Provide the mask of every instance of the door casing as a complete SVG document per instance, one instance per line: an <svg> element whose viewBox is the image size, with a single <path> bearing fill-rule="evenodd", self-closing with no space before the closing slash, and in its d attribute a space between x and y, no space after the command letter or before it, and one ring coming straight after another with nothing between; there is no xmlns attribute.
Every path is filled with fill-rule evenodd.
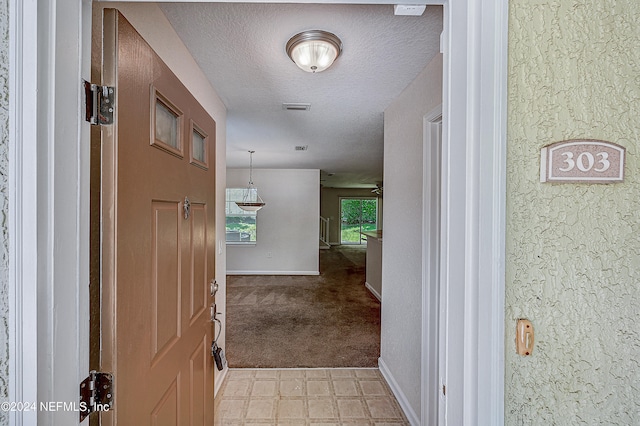
<svg viewBox="0 0 640 426"><path fill-rule="evenodd" d="M441 237L441 219L442 207L441 198L442 176L441 158L442 146L442 104L423 117L423 220L422 224L425 235L423 239L422 292L422 347L421 382L422 402L421 419L424 424L437 425L439 415L444 416L446 407L439 408L440 403L444 403L444 398L440 398L440 372L446 371L444 367L445 356L444 349L444 312L440 310L441 302L440 297L442 293L440 276L442 244Z"/></svg>

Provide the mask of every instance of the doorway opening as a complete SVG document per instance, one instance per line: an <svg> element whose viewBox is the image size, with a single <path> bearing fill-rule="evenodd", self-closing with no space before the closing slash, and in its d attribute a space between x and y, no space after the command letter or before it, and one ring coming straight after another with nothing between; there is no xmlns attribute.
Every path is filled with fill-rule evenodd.
<svg viewBox="0 0 640 426"><path fill-rule="evenodd" d="M340 229L340 236L341 244L366 244L366 240L361 233L368 231L375 231L377 227L378 208L377 203L377 198L373 197L360 197L356 198L340 198L340 216L341 220Z"/></svg>
<svg viewBox="0 0 640 426"><path fill-rule="evenodd" d="M499 256L504 250L504 170L501 163L478 167L481 158L486 162L488 156L495 164L503 153L506 142L505 130L506 104L506 26L506 2L486 2L483 9L469 7L466 2L455 3L455 7L450 7L449 12L451 18L446 21L450 23L450 28L445 31L445 36L453 34L463 34L459 37L442 37L447 43L453 46L451 57L447 59L445 74L447 81L454 75L460 75L469 84L456 84L449 86L447 111L460 112L460 116L455 116L455 122L445 127L446 140L450 139L463 142L457 144L461 147L453 152L456 154L467 149L482 147L492 151L488 152L486 156L477 155L467 161L477 167L470 169L473 173L472 177L495 177L493 184L478 186L475 199L482 199L483 203L476 209L457 208L460 203L458 198L454 199L456 210L462 212L470 212L466 223L472 223L472 229L466 235L476 232L476 228L482 224L484 233L489 234L502 226L502 230L494 234L498 236L491 241L489 247L483 246L481 260L490 257L499 261L493 262L477 262L475 263L494 265L489 272L483 270L481 274L460 267L459 262L454 266L471 277L481 275L478 279L480 283L473 282L462 290L470 291L481 290L471 294L469 303L478 305L477 298L477 293L482 294L488 283L495 286L489 289L491 298L494 302L500 295L504 296L504 255ZM497 304L485 303L479 305L479 315L476 308L469 317L480 317L490 310L496 313L492 318L491 326L483 330L483 336L479 337L476 350L461 350L456 352L461 354L454 359L453 366L462 365L460 360L467 353L465 360L480 354L481 360L468 369L457 369L462 372L456 375L449 383L448 389L457 390L447 394L451 407L464 407L458 411L460 416L466 415L471 418L488 419L487 411L496 418L503 413L502 407L503 379L500 373L503 371L504 357L499 356L504 352L502 323L499 317L503 314L503 304L499 299ZM55 16L66 16L71 18L64 20L71 25L50 25L42 30L43 36L52 42L43 48L43 52L53 55L57 43L72 38L74 34L80 33L85 26L84 21L87 15L82 15L84 19L72 19L80 15L75 6L66 3L58 2L57 6L52 6L52 10L56 12ZM44 75L45 84L50 88L56 88L55 93L62 94L70 92L59 88L65 88L69 81L77 82L78 61L49 61L39 65L39 76ZM88 209L86 197L82 196L74 198L79 201L81 207L80 214L69 216L72 225L68 226L66 221L62 226L56 221L56 228L73 230L70 236L57 246L67 248L72 252L78 249L77 241L84 241L81 234L87 232L87 220L78 220L86 217L84 213ZM58 366L66 367L77 362L72 358L65 358L65 352L68 348L58 345L51 349L52 344L49 339L40 339L45 343L38 346L38 359L53 363ZM80 176L79 182L86 182L87 171L85 157L79 161L77 156L70 155L65 158L59 158L60 162L56 168L50 171L51 176L58 176L61 171L65 174L73 172L76 176ZM485 393L480 404L468 404L471 408L462 405L462 392L465 388L461 386L453 386L453 384L463 383L463 379L469 379L470 383L475 376L477 385L472 389L466 388L465 398L470 395L475 398L479 390L488 382L499 382L497 386L485 386L492 391ZM51 109L42 114L44 119L39 122L44 123L68 123L71 115L75 121L77 114L77 108ZM37 386L38 382L33 374L23 374L23 368L19 367L20 372L16 375L27 384L31 390L42 387L42 392L49 395L61 386L59 383L52 387ZM46 267L53 265L52 247L36 248L35 239L31 238L27 243L27 248L33 248L32 252L45 253L41 256ZM20 22L17 28L26 35L28 46L35 46L35 42L39 37L39 27L37 32L35 25L27 25ZM56 270L61 270L68 267L83 271L85 267L79 269L75 266L79 261L82 266L86 264L76 256L70 259L58 256L56 260ZM462 311L469 305L461 305L450 317L459 318L458 322L463 323L466 327L477 323L463 315L459 315L458 311ZM55 296L57 301L65 298L60 296L58 286L44 298L43 306L50 307L51 299ZM70 334L82 346L83 338L77 339L77 327L69 327L64 330L58 330L63 338ZM47 197L55 196L57 198L66 196L68 185L56 185L52 194L46 194ZM18 99L25 97L28 105L37 104L35 92L18 93ZM497 211L498 218L488 226L484 226L488 221L480 222L478 216L491 219L491 214L484 214L490 209ZM43 309L36 312L32 304L18 302L35 318L40 318ZM78 319L70 324L82 323L88 316L87 309L80 309L80 315L75 315ZM481 87L483 92L482 105L494 105L494 108L473 108L468 105L479 105ZM467 334L459 333L459 337L453 334L455 346L463 346L466 341L459 343ZM35 6L26 4L22 16L31 16ZM38 219L41 215L49 217L55 213L52 206L42 212L38 212ZM481 375L477 372L477 365L486 365L490 365L485 374ZM73 365L67 369L56 369L63 372L55 374L70 376L67 371L73 371L77 367ZM22 72L19 66L17 73L31 76L35 72L32 67ZM487 60L481 62L464 60L471 57L471 54ZM455 177L464 176L464 168L460 167L455 170ZM77 288L83 289L81 281L82 274L74 274L81 278L74 281ZM474 246L466 250L471 253L469 257L477 255L478 249ZM42 337L39 332L37 336L29 336L27 343L32 345L34 339ZM87 358L86 348L78 351L81 359ZM490 274L501 277L496 280L490 281L484 278ZM57 319L61 310L46 311ZM46 151L45 145L43 157L48 160L52 150ZM468 183L472 178L465 180L459 179L455 183L456 188L460 187L459 181ZM36 222L35 217L29 217L26 223L31 224ZM57 73L47 73L46 69L57 68ZM51 136L50 143L59 138L57 133ZM33 58L38 49L33 49L28 57ZM64 284L63 288L74 290L72 285ZM80 133L80 139L86 142L87 136ZM490 408L485 407L489 404L481 403L488 399L491 404ZM28 52L29 49L18 48L19 52ZM460 190L460 199L464 198L465 192ZM465 139L461 136L464 131L469 136ZM55 382L55 376L45 383ZM58 282L58 275L50 279ZM16 357L17 362L21 362L23 357ZM476 131L482 122L482 131ZM80 252L86 252L81 243ZM455 224L461 222L456 215ZM23 288L21 280L17 286ZM487 358L492 362L484 364ZM21 318L29 318L24 313ZM17 1L10 4L23 4ZM84 50L87 43L82 42ZM467 281L458 280L466 285ZM485 21L488 25L479 25ZM19 177L19 186L23 183ZM80 300L84 294L80 291ZM32 182L27 179L27 186ZM464 231L464 227L460 226L460 230ZM18 342L22 347L26 344ZM29 23L27 18L23 23ZM462 258L467 263L467 257ZM488 345L490 350L484 350ZM478 405L481 407L474 412ZM23 170L30 170L27 166ZM491 338L484 338L487 334ZM18 20L21 15L16 15ZM51 76L57 76L56 80ZM66 127L72 129L72 125ZM31 158L36 156L25 156ZM499 316L497 312L502 312ZM457 416L452 420L457 420Z"/></svg>

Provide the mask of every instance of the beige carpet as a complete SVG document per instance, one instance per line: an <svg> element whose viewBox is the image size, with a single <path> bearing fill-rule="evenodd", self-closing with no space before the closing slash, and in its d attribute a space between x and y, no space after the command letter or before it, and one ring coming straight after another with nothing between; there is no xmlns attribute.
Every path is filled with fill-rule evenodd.
<svg viewBox="0 0 640 426"><path fill-rule="evenodd" d="M376 367L380 349L380 303L365 287L365 251L363 247L335 246L329 250L320 250L320 276L227 276L227 330L225 351L230 367L242 368L351 367Z"/></svg>

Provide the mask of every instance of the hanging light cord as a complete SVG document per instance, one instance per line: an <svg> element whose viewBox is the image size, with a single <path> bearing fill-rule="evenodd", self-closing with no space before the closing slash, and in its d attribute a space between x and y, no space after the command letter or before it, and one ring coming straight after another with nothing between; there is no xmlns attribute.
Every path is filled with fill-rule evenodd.
<svg viewBox="0 0 640 426"><path fill-rule="evenodd" d="M249 151L250 155L250 170L249 183L247 188L244 193L243 200L242 202L235 202L242 210L255 212L264 206L265 204L254 186L253 181L253 162L252 160L254 151L253 150Z"/></svg>
<svg viewBox="0 0 640 426"><path fill-rule="evenodd" d="M249 151L250 155L250 171L249 186L253 186L252 175L252 159L253 153L256 151Z"/></svg>

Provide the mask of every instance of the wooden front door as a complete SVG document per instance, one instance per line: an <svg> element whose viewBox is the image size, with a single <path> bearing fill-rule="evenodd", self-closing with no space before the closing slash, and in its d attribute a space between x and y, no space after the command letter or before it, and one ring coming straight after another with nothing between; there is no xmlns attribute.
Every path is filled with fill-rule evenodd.
<svg viewBox="0 0 640 426"><path fill-rule="evenodd" d="M114 10L104 10L102 48L102 84L116 87L116 123L102 128L102 249L101 370L114 373L115 381L115 408L103 414L103 423L115 425L213 425L213 360L210 354L214 328L210 316L210 282L214 276L215 123L177 78L121 14Z"/></svg>

